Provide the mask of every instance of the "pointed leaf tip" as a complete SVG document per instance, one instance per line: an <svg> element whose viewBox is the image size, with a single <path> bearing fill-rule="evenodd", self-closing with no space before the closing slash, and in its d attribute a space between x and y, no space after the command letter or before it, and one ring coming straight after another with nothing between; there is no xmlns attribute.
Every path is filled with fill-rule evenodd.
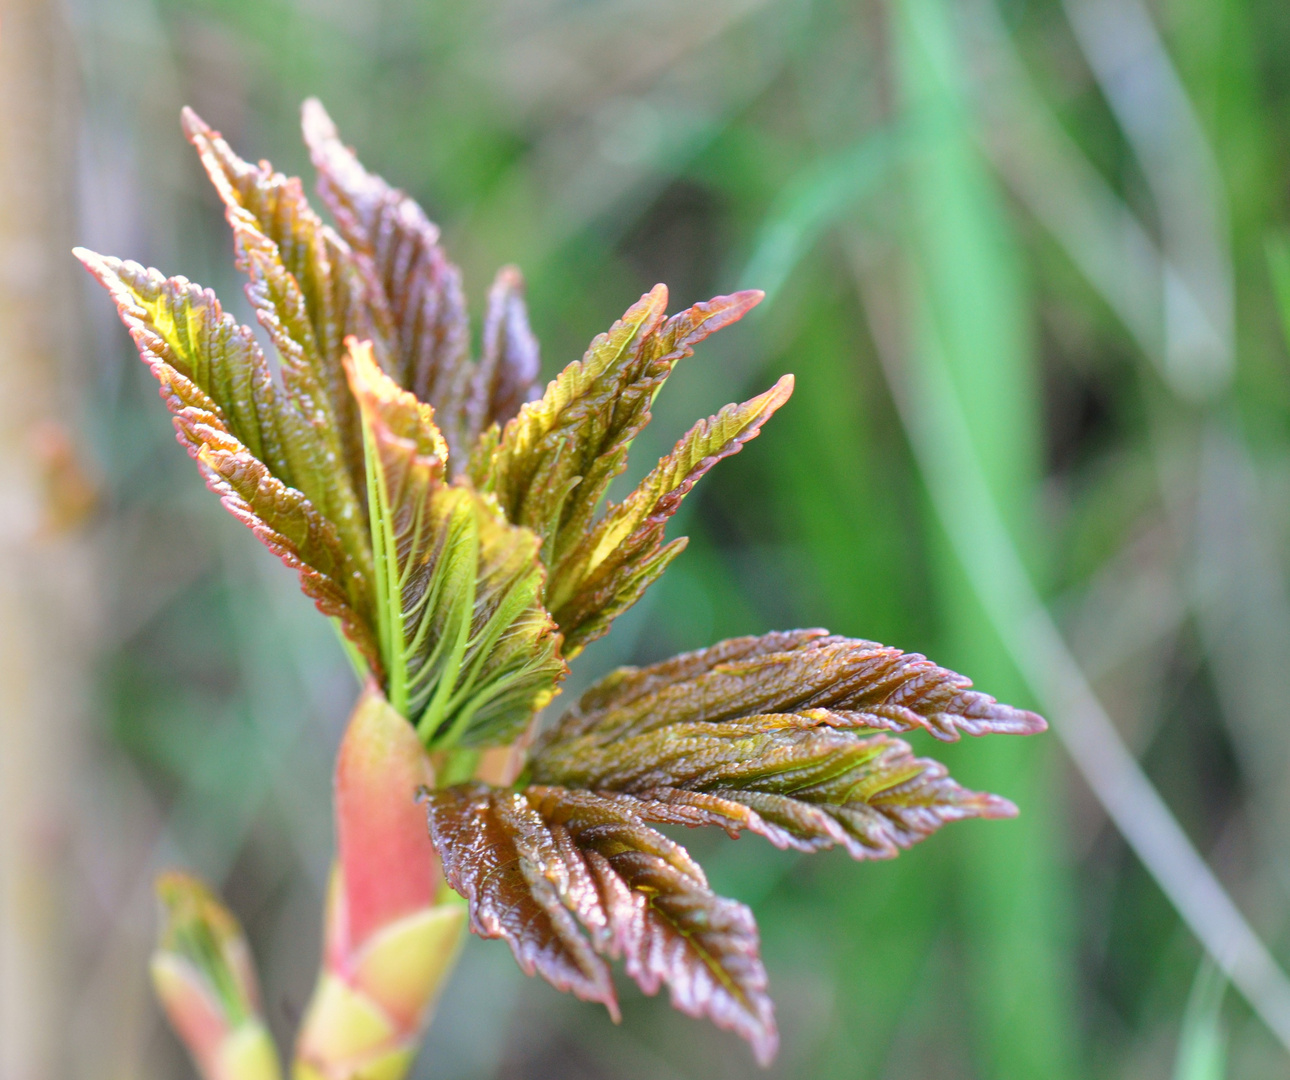
<svg viewBox="0 0 1290 1080"><path fill-rule="evenodd" d="M967 733L1028 733L1042 729L1041 719L969 689L967 680L920 657L866 642L837 638L817 630L733 640L644 669L621 669L593 687L541 742L529 768L532 781L630 797L638 815L651 822L717 826L732 834L753 830L779 847L814 851L840 844L856 859L890 858L953 820L1015 816L1016 808L1009 800L961 787L938 761L916 757L907 743L872 729L903 731L919 727L945 740Z"/></svg>
<svg viewBox="0 0 1290 1080"><path fill-rule="evenodd" d="M203 120L199 114L189 106L185 105L181 108L181 128L186 139L192 143L200 135L217 135L213 128Z"/></svg>
<svg viewBox="0 0 1290 1080"><path fill-rule="evenodd" d="M277 1055L259 1012L257 985L249 948L239 924L202 881L185 873L170 871L159 876L154 886L162 911L158 942L150 964L155 990L175 1031L187 1047L205 1080L277 1080L279 1073Z"/></svg>
<svg viewBox="0 0 1290 1080"><path fill-rule="evenodd" d="M468 899L475 933L506 939L521 967L584 999L603 1002L616 1015L616 1002L606 960L622 958L626 972L649 995L667 985L674 1007L691 1016L705 1017L748 1040L763 1066L775 1055L777 1035L755 921L747 906L713 894L701 869L681 846L645 824L628 798L538 785L519 792L471 783L427 794L430 829L442 853L449 882Z"/></svg>

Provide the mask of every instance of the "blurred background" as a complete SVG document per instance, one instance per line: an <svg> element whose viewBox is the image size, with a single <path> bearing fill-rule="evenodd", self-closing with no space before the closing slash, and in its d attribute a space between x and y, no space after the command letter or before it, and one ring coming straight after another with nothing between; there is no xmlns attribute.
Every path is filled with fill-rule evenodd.
<svg viewBox="0 0 1290 1080"><path fill-rule="evenodd" d="M797 394L757 441L703 482L673 533L693 539L668 576L575 665L567 696L618 663L645 662L734 635L811 624L929 654L1003 699L1044 710L1081 756L1082 775L1055 736L930 746L967 783L1005 793L1023 808L1016 821L954 825L892 863L856 864L839 852L801 860L752 838L687 835L718 890L753 905L784 1033L781 1059L764 1075L737 1041L624 986L624 1023L520 975L503 943L470 941L414 1075L435 1080L822 1078L1218 1078L1286 1077L1290 1056L1245 999L1206 975L1197 934L1230 926L1169 827L1179 823L1273 954L1290 963L1290 395L1289 313L1290 6L1242 0L3 0L0 4L0 1067L4 1080L191 1077L191 1068L152 1004L144 970L153 932L152 873L178 863L217 883L253 938L272 1024L286 1038L312 985L330 840L329 765L356 688L337 643L292 579L204 490L108 301L69 256L74 242L200 280L249 322L220 208L177 124L189 103L247 156L313 179L297 130L300 100L318 94L368 166L415 195L442 226L476 312L498 264L521 264L549 378L656 280L671 286L674 309L743 286L768 290L760 310L705 345L670 381L634 457L638 475L697 417L796 372ZM1272 978L1263 1011L1290 1032L1290 1014ZM1124 779L1125 745L1164 799ZM1097 788L1136 839L1137 855L1091 790Z"/></svg>

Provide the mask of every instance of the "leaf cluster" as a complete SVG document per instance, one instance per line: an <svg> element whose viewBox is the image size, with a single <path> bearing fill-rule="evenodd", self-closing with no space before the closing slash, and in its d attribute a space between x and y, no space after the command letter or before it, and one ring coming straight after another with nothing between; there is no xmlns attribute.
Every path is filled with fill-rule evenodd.
<svg viewBox="0 0 1290 1080"><path fill-rule="evenodd" d="M507 940L522 968L618 1013L608 962L617 959L648 994L667 986L677 1007L740 1033L767 1062L777 1040L754 918L743 904L714 895L697 863L653 825L715 826L807 852L840 845L857 859L890 857L952 820L1015 814L1007 799L966 790L896 735L920 729L937 738L1041 731L1040 717L1000 704L921 656L812 629L735 639L643 669L623 668L599 682L526 752L537 714L554 696L571 660L637 601L685 546L665 538L666 525L700 477L751 439L792 394L793 376L692 426L622 502L604 502L671 371L708 335L744 316L762 297L753 290L715 298L668 317L665 286L649 291L540 391L538 346L529 326L520 271L505 266L489 288L479 358L473 358L461 273L442 252L438 230L414 201L362 166L316 100L304 105L304 131L332 227L311 209L299 180L244 160L190 110L183 127L223 201L247 295L276 363L207 289L129 262L78 249L77 255L109 291L172 415L177 436L223 504L299 575L303 589L338 626L355 662L438 757L439 783L423 791L431 837L449 883L468 900L475 931ZM477 764L482 749L512 745L514 784Z"/></svg>

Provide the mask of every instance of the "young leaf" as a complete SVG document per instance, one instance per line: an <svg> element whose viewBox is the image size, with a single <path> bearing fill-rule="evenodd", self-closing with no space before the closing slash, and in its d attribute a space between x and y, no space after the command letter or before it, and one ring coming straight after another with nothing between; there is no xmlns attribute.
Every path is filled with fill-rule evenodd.
<svg viewBox="0 0 1290 1080"><path fill-rule="evenodd" d="M1013 817L1017 809L1004 798L966 790L953 781L939 762L914 756L906 742L883 735L868 737L830 727L822 715L767 714L738 720L673 724L599 747L586 738L568 747L550 747L534 761L531 776L537 782L628 794L640 802L634 808L645 820L686 825L716 825L735 835L744 828L764 836L778 847L814 851L842 844L855 859L889 858L952 821L970 817Z"/></svg>
<svg viewBox="0 0 1290 1080"><path fill-rule="evenodd" d="M543 562L555 566L553 555L559 528L574 512L567 504L574 489L579 487L606 442L625 369L636 369L644 344L662 323L667 299L666 286L658 285L630 308L606 333L596 336L581 360L569 364L548 386L541 399L527 403L501 433L500 442L472 476L479 487L494 494L508 519L531 529L543 539Z"/></svg>
<svg viewBox="0 0 1290 1080"><path fill-rule="evenodd" d="M840 729L873 728L901 732L922 728L943 741L956 741L961 734L1031 734L1047 729L1042 717L1010 706L971 688L971 681L922 657L871 642L832 636L826 630L812 629L733 639L641 669L620 668L592 687L543 740L540 755L570 753L576 739L585 747L603 746L673 724L743 719L770 713L795 713Z"/></svg>
<svg viewBox="0 0 1290 1080"><path fill-rule="evenodd" d="M491 424L504 424L516 415L523 405L539 396L540 390L536 383L540 367L540 356L538 343L529 325L524 296L524 281L518 267L508 266L500 269L489 292L483 332L483 351L467 406L467 445L473 446L481 432Z"/></svg>
<svg viewBox="0 0 1290 1080"><path fill-rule="evenodd" d="M660 284L631 307L610 331L595 338L583 358L566 367L548 386L543 398L526 404L502 432L486 431L472 455L470 474L480 488L494 493L509 520L528 526L543 539L543 564L557 569L550 601L571 656L606 630L615 616L635 602L684 545L681 541L661 548L663 526L689 488L716 460L735 451L783 401L788 383L744 406L734 406L693 430L661 465L629 509L611 508L611 520L594 525L597 509L612 479L624 470L630 443L650 419L650 405L676 363L707 335L741 317L760 300L761 293L747 292L713 299L665 320L667 289Z"/></svg>
<svg viewBox="0 0 1290 1080"><path fill-rule="evenodd" d="M219 496L225 507L300 576L302 588L324 614L336 617L373 672L381 671L368 590L371 556L365 539L359 542L353 529L344 536L309 497L329 490L328 481L315 470L320 466L308 449L308 425L289 402L277 398L267 366L250 330L225 313L213 293L178 277L167 279L156 271L77 248L76 256L108 290L143 359L161 384L161 394L172 414L179 441L197 462L209 488Z"/></svg>
<svg viewBox="0 0 1290 1080"><path fill-rule="evenodd" d="M342 363L345 337L352 335L377 341L381 350L390 335L389 318L374 288L343 241L321 222L308 203L299 180L274 171L266 161L256 165L244 161L194 112L186 107L182 116L184 130L227 208L227 215L237 240L239 264L252 278L247 294L282 352L289 387L293 377L314 406L316 421L323 428L333 423L347 470L356 490L362 491L363 464L356 409L346 386ZM309 373L322 391L322 396L304 385Z"/></svg>
<svg viewBox="0 0 1290 1080"><path fill-rule="evenodd" d="M718 414L694 425L621 505L611 505L599 523L577 544L554 570L547 594L548 604L565 637L564 655L572 658L589 642L605 633L616 616L633 604L684 545L676 542L663 549L664 527L695 483L719 461L734 454L759 433L766 420L792 396L793 376L784 375L774 387L746 403L726 405Z"/></svg>
<svg viewBox="0 0 1290 1080"><path fill-rule="evenodd" d="M353 392L360 405L369 472L368 497L376 553L378 631L388 671L388 692L394 708L414 721L427 744L476 746L510 741L551 697L565 670L553 622L541 604L542 569L537 560L537 539L527 529L507 524L487 501L463 482L450 485L443 480L446 445L435 424L432 408L403 390L379 369L368 346L353 343L346 363Z"/></svg>
<svg viewBox="0 0 1290 1080"><path fill-rule="evenodd" d="M914 757L907 743L884 735L862 737L857 728L926 729L944 739L957 738L959 727L972 733L1042 731L1043 720L968 689L968 681L915 655L814 630L736 639L644 669L621 669L591 689L542 741L528 772L531 781L631 796L636 813L646 820L693 825L716 824L734 835L744 828L762 834L778 846L814 851L841 843L854 858L888 858L951 821L969 817L1005 817L1017 812L1006 799L961 788L936 761Z"/></svg>
<svg viewBox="0 0 1290 1080"><path fill-rule="evenodd" d="M616 377L603 433L594 429L581 458L581 481L564 510L551 565L561 564L567 552L581 542L612 479L624 469L630 444L651 419L650 406L677 362L692 355L695 345L717 330L738 320L760 301L763 294L754 290L715 298L674 315L644 337L639 348L613 373ZM655 292L661 292L661 305L666 305L666 289L657 285Z"/></svg>
<svg viewBox="0 0 1290 1080"><path fill-rule="evenodd" d="M365 169L341 141L335 125L316 98L304 103L302 119L303 133L319 176L318 191L358 258L368 265L392 319L393 334L390 372L399 385L435 408L455 462L464 461L462 433L466 400L475 372L469 360L469 329L459 269L447 260L439 244L439 231L415 201Z"/></svg>
<svg viewBox="0 0 1290 1080"><path fill-rule="evenodd" d="M171 872L159 876L155 887L163 912L158 944L150 963L154 987L172 1025L185 1044L205 1080L278 1080L280 1072L276 1049L259 1012L258 989L249 949L239 923L201 882L186 874Z"/></svg>
<svg viewBox="0 0 1290 1080"><path fill-rule="evenodd" d="M645 824L626 799L537 785L519 793L474 783L425 793L431 832L450 884L468 899L475 933L506 939L521 967L586 1000L601 1001L617 1016L616 998L604 958L622 958L628 974L651 995L667 984L674 1006L692 1016L705 1016L749 1041L763 1065L775 1055L777 1037L755 923L747 907L713 894L701 869L682 848Z"/></svg>

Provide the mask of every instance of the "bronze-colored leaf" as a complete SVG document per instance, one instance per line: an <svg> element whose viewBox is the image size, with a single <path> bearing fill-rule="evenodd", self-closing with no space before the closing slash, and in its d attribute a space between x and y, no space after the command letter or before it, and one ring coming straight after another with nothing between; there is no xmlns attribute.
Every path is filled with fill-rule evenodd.
<svg viewBox="0 0 1290 1080"><path fill-rule="evenodd" d="M939 762L914 756L907 743L883 734L862 738L856 731L833 729L819 712L805 715L769 714L738 720L673 724L597 747L589 738L547 749L533 764L532 778L538 782L630 794L642 802L637 812L647 820L678 824L719 826L734 835L745 828L764 836L777 846L812 851L843 844L855 859L889 858L955 819L1015 816L1016 808L1004 798L965 789L952 780Z"/></svg>
<svg viewBox="0 0 1290 1080"><path fill-rule="evenodd" d="M347 387L342 364L345 338L350 335L375 341L381 354L391 333L388 314L346 243L320 220L306 200L300 180L275 171L266 161L254 165L241 159L223 138L190 109L183 110L183 127L224 204L237 241L239 263L252 279L247 293L283 354L286 379L304 380L309 368L325 396L327 418L333 422L354 490L362 491L363 463L357 412Z"/></svg>
<svg viewBox="0 0 1290 1080"><path fill-rule="evenodd" d="M612 421L623 372L637 367L644 343L663 322L668 290L660 284L634 304L606 333L596 336L581 360L571 363L550 383L541 399L523 405L518 415L507 424L494 451L472 476L478 486L495 494L508 519L532 529L543 540L544 562L553 566L557 533L574 509L565 505L599 454Z"/></svg>
<svg viewBox="0 0 1290 1080"><path fill-rule="evenodd" d="M516 415L523 405L539 396L540 388L536 383L540 367L540 355L538 343L530 327L524 297L524 281L518 267L506 266L499 271L490 289L483 330L483 351L467 406L467 445L474 446L480 433L491 424L504 424Z"/></svg>
<svg viewBox="0 0 1290 1080"><path fill-rule="evenodd" d="M695 483L719 461L734 454L758 434L769 417L788 400L793 388L793 377L787 374L771 389L747 402L725 406L718 414L696 424L622 503L610 506L603 517L553 570L546 600L565 637L565 655L574 657L585 645L605 633L617 615L631 606L679 551L681 545L671 545L663 552L665 526Z"/></svg>
<svg viewBox="0 0 1290 1080"><path fill-rule="evenodd" d="M733 834L745 829L762 834L778 846L817 851L840 843L856 858L886 858L937 830L944 823L969 817L1006 817L1017 811L1006 799L964 789L935 761L915 757L907 744L886 734L864 736L864 729L926 730L943 739L957 739L959 731L1025 733L1044 729L1043 719L969 689L969 682L918 655L833 636L820 629L735 639L643 669L622 668L591 688L539 743L527 773L531 781L633 797L640 817L662 823L718 826Z"/></svg>
<svg viewBox="0 0 1290 1080"><path fill-rule="evenodd" d="M439 231L413 199L366 170L341 139L333 122L316 98L307 100L303 109L303 132L319 176L318 191L355 254L370 267L392 321L393 335L390 372L400 386L434 407L454 464L466 460L462 429L466 399L475 373L469 358L469 329L460 272L446 257L439 243Z"/></svg>
<svg viewBox="0 0 1290 1080"><path fill-rule="evenodd" d="M585 735L600 745L676 723L738 719L769 713L819 714L831 727L884 729L899 732L922 729L945 741L956 741L962 733L979 736L992 733L1030 734L1045 730L1047 724L1036 714L997 702L993 697L972 689L970 679L936 665L924 656L862 640L842 638L818 629L734 639L642 669L622 668L591 688L542 743L547 748Z"/></svg>
<svg viewBox="0 0 1290 1080"><path fill-rule="evenodd" d="M318 466L290 449L303 421L275 392L267 366L251 331L224 313L214 294L181 278L167 278L140 265L77 249L77 256L110 293L141 355L161 385L161 394L173 416L178 438L198 464L208 485L228 509L289 566L299 572L302 588L325 614L337 618L374 673L382 671L372 624L364 551L347 549L335 524L326 517L302 489L317 487L317 477L304 470Z"/></svg>
<svg viewBox="0 0 1290 1080"><path fill-rule="evenodd" d="M506 939L522 967L585 999L603 1001L616 1016L616 1004L603 957L623 958L626 972L649 994L667 984L674 1006L692 1016L705 1016L748 1040L763 1065L774 1056L777 1038L755 923L747 907L713 894L701 869L682 848L645 824L630 798L538 785L517 793L472 784L426 793L430 830L450 884L468 899L476 933Z"/></svg>
<svg viewBox="0 0 1290 1080"><path fill-rule="evenodd" d="M650 405L676 363L691 354L695 345L709 334L739 318L762 298L759 292L747 292L717 298L665 319L667 289L660 284L634 304L608 332L595 338L581 360L569 365L550 383L541 399L525 404L501 432L486 430L472 453L469 471L478 486L495 494L508 519L528 526L543 539L542 561L554 570L547 600L565 637L569 657L607 630L614 618L637 600L683 546L683 541L662 547L664 525L690 487L715 461L737 450L783 400L792 381L743 406L733 406L692 430L651 476L645 488L621 507L612 507L598 525L595 517L610 482L625 468L629 446L650 419Z"/></svg>

